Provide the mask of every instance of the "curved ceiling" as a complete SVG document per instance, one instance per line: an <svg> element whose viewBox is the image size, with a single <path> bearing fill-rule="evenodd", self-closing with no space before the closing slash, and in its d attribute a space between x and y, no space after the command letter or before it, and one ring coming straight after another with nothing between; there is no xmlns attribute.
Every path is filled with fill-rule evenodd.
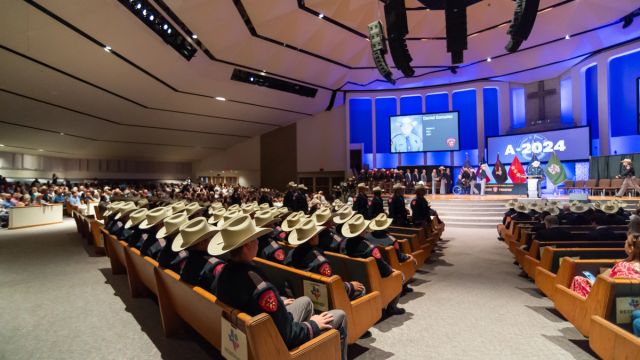
<svg viewBox="0 0 640 360"><path fill-rule="evenodd" d="M442 11L426 10L417 0L406 0L410 32L407 41L417 76L405 79L394 69L397 84L393 86L383 81L373 65L369 43L366 39L367 24L384 17L382 2L378 0L226 0L162 0L152 1L174 25L183 24L182 32L187 36L197 34L198 53L190 62L184 59L117 1L8 0L0 3L0 142L5 150L18 149L25 152L44 150L63 156L103 157L129 157L162 160L185 161L203 158L209 153L323 111L331 101L332 92L429 86L481 79L495 79L503 81L532 81L554 76L598 50L640 37L640 18L623 31L620 19L638 7L638 0L541 0L538 17L531 36L516 54L505 54L506 32L515 7L512 0L483 0L468 7L468 49L456 75L449 72L450 56L446 51L444 15ZM259 71L317 88L317 96L310 98L229 80L234 68ZM225 97L229 101L216 101L217 96Z"/></svg>

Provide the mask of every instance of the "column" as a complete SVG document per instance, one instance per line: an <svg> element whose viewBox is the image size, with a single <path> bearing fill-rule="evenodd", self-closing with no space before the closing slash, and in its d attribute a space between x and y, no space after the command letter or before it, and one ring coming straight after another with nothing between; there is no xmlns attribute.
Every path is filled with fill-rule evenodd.
<svg viewBox="0 0 640 360"><path fill-rule="evenodd" d="M484 86L479 86L481 87L476 87L476 106L477 112L476 116L477 120L477 133L478 153L478 157L477 161L479 162L483 156L485 151L485 141L484 118L484 111L483 92Z"/></svg>
<svg viewBox="0 0 640 360"><path fill-rule="evenodd" d="M597 62L597 82L599 130L599 156L610 155L610 138L611 134L610 129L609 103L608 86L608 80L609 70L607 58L603 56L600 56Z"/></svg>

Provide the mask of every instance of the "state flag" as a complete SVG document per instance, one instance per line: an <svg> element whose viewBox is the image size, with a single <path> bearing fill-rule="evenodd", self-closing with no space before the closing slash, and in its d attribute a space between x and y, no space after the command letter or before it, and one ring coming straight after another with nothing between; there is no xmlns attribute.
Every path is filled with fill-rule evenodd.
<svg viewBox="0 0 640 360"><path fill-rule="evenodd" d="M551 181L554 185L558 185L567 179L566 170L557 156L555 152L554 152L545 169L545 173L549 181Z"/></svg>

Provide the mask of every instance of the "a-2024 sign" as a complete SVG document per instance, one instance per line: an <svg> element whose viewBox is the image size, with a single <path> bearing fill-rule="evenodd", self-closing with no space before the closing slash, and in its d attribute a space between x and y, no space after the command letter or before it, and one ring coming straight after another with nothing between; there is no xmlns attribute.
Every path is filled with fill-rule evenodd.
<svg viewBox="0 0 640 360"><path fill-rule="evenodd" d="M517 155L522 161L527 162L532 159L533 154L537 154L538 160L543 161L547 156L555 151L558 152L562 152L566 150L565 142L564 139L560 139L556 142L549 140L543 136L538 134L535 134L524 137L516 149L511 143L506 147L504 155L509 156Z"/></svg>

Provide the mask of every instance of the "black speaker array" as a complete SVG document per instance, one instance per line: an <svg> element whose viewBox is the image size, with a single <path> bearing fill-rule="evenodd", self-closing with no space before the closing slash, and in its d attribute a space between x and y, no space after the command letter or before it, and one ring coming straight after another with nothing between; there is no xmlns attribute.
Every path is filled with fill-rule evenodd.
<svg viewBox="0 0 640 360"><path fill-rule="evenodd" d="M538 11L540 0L516 0L516 5L513 18L510 26L507 32L511 39L505 47L508 52L512 53L517 51L521 45L523 41L527 40L533 28Z"/></svg>
<svg viewBox="0 0 640 360"><path fill-rule="evenodd" d="M379 20L368 25L369 38L373 56L373 59L377 69L384 78L390 83L395 84L395 80L393 79L393 75L386 62L385 56L388 51L387 48L384 36L384 31L382 23Z"/></svg>
<svg viewBox="0 0 640 360"><path fill-rule="evenodd" d="M387 27L387 31L389 46L392 58L395 65L405 76L409 77L413 76L415 72L411 65L412 58L407 47L405 38L408 32L407 18L405 4L405 0L385 0L384 10Z"/></svg>
<svg viewBox="0 0 640 360"><path fill-rule="evenodd" d="M458 64L463 62L463 53L467 48L467 25L466 0L446 0L445 5L446 37L447 37L447 51L451 54L452 64Z"/></svg>

